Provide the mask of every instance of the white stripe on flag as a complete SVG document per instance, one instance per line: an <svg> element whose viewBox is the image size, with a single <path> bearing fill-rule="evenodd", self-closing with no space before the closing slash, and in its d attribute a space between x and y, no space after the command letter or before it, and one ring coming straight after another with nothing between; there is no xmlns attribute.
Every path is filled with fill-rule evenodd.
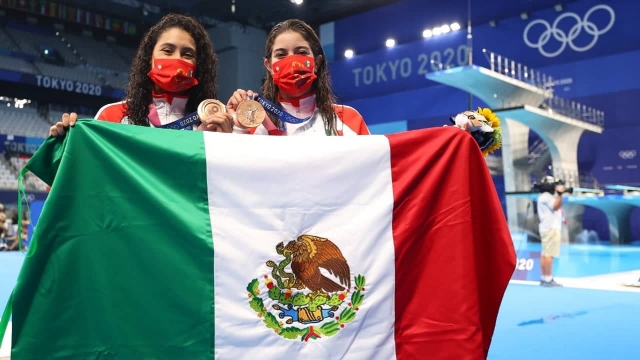
<svg viewBox="0 0 640 360"><path fill-rule="evenodd" d="M352 358L357 359L395 359L394 318L394 288L395 270L392 228L393 195L389 143L385 136L373 136L349 138L248 136L228 134L204 133L207 163L207 180L214 249L215 311L215 358L242 359L259 357L263 359L283 359L287 357L318 359ZM274 305L286 310L286 305L270 299L264 275L273 280L267 261L279 262L285 258L277 253L276 245L281 242L285 244L304 234L327 238L338 247L349 265L351 286L346 298L332 317L311 325L316 329L334 320L348 308L353 295L356 275L365 276L364 297L354 319L333 335L307 341L285 339L267 326L250 305L251 296L246 288L253 279L259 279L259 296L268 312L276 316L284 328L294 326L303 329L310 327L296 322L289 325ZM303 313L295 307L287 315Z"/></svg>
<svg viewBox="0 0 640 360"><path fill-rule="evenodd" d="M9 321L6 331L4 335L4 339L0 339L0 360L9 360L11 356L11 352L12 332L12 323L10 322Z"/></svg>

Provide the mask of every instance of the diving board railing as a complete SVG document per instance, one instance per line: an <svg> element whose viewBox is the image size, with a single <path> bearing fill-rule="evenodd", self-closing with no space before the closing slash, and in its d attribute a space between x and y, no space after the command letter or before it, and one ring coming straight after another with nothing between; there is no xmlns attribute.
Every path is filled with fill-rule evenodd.
<svg viewBox="0 0 640 360"><path fill-rule="evenodd" d="M605 116L604 111L598 110L586 105L567 99L553 95L553 90L554 86L563 85L563 81L555 79L551 76L529 67L525 65L493 52L483 49L484 56L489 63L489 69L494 72L533 86L549 94L545 96L542 104L540 107L546 110L550 110L562 115L598 126L604 127L604 120ZM508 107L513 106L519 106L524 104L504 104Z"/></svg>
<svg viewBox="0 0 640 360"><path fill-rule="evenodd" d="M604 196L606 195L604 191L599 189L584 188L578 187L573 187L573 194L567 194L567 196L576 197L587 197ZM533 191L514 191L512 192L505 192L505 196L515 196L523 198L527 198L535 200L541 194Z"/></svg>
<svg viewBox="0 0 640 360"><path fill-rule="evenodd" d="M506 57L490 51L483 49L483 53L489 64L492 71L499 73L524 82L537 87L543 90L550 90L553 83L553 78L550 76Z"/></svg>
<svg viewBox="0 0 640 360"><path fill-rule="evenodd" d="M625 195L640 195L640 187L621 185L606 185L604 189L616 191L621 191Z"/></svg>
<svg viewBox="0 0 640 360"><path fill-rule="evenodd" d="M529 164L532 165L537 162L538 159L541 158L544 154L549 152L549 149L547 144L541 139L537 139L529 148Z"/></svg>
<svg viewBox="0 0 640 360"><path fill-rule="evenodd" d="M634 209L640 206L640 195L604 194L604 191L600 190L584 188L574 188L574 193L565 195L563 202L567 205L577 205L600 209L606 216L609 224L610 240L611 244L628 244L632 241L631 236L631 214ZM506 192L505 195L509 198L518 198L536 201L540 194L531 192ZM576 207L572 206L565 209L568 210Z"/></svg>
<svg viewBox="0 0 640 360"><path fill-rule="evenodd" d="M571 195L578 196L604 196L605 194L603 190L598 189L586 188L578 187L574 187L573 190L573 194Z"/></svg>
<svg viewBox="0 0 640 360"><path fill-rule="evenodd" d="M585 189L591 189L595 191L602 191L601 187L598 181L590 172L582 171L573 171L564 169L557 167L549 167L548 171L539 178L532 174L531 180L537 182L541 181L542 176L553 176L564 181L565 186L569 187Z"/></svg>

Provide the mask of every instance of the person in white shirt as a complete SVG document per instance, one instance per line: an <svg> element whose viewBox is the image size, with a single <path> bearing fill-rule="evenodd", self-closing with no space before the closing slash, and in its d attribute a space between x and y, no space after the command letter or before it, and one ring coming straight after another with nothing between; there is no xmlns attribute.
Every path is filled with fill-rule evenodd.
<svg viewBox="0 0 640 360"><path fill-rule="evenodd" d="M542 276L540 285L548 287L558 287L562 286L555 281L552 274L553 260L560 255L561 234L563 218L562 209L562 195L566 188L551 176L548 176L543 179L542 183L544 190L537 199L537 209L539 220L539 229L542 247L540 262Z"/></svg>

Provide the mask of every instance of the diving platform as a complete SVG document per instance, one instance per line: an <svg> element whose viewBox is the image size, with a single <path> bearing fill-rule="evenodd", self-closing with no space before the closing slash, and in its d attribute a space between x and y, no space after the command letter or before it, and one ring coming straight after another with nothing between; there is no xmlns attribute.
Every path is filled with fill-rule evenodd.
<svg viewBox="0 0 640 360"><path fill-rule="evenodd" d="M579 205L586 206L598 209L604 212L609 223L610 239L611 244L619 245L623 244L627 244L631 242L631 225L630 220L633 209L640 206L640 195L610 194L604 194L603 190L574 188L574 192L578 192L587 193L587 195L571 195L563 197L563 206ZM539 195L538 193L506 193L507 197L526 199L536 201Z"/></svg>
<svg viewBox="0 0 640 360"><path fill-rule="evenodd" d="M595 124L573 118L557 112L552 109L543 109L529 105L522 106L506 109L494 110L500 119L513 119L519 123L536 132L548 147L551 156L553 167L561 169L567 172L578 173L577 152L578 144L584 131L589 131L600 134L604 131L603 127Z"/></svg>
<svg viewBox="0 0 640 360"><path fill-rule="evenodd" d="M524 105L510 108L502 108L494 110L499 117L516 119L536 132L542 137L543 133L552 131L557 132L564 132L572 128L580 128L584 131L590 131L596 133L602 133L604 130L603 126L577 119L558 112L551 108L545 109L528 105Z"/></svg>
<svg viewBox="0 0 640 360"><path fill-rule="evenodd" d="M548 127L567 126L577 127L597 133L602 133L604 128L604 113L581 104L554 96L552 90L546 88L544 84L540 86L534 85L527 80L522 80L476 65L469 65L425 74L426 79L450 86L472 94L484 102L495 111L500 111L503 116L510 114L509 118L525 124L535 123L539 125L535 131L539 134L543 133ZM557 125L550 125L556 122L560 123Z"/></svg>
<svg viewBox="0 0 640 360"><path fill-rule="evenodd" d="M631 194L635 194L640 195L640 187L636 187L621 185L609 185L605 186L605 189L617 191L621 191L624 195Z"/></svg>
<svg viewBox="0 0 640 360"><path fill-rule="evenodd" d="M505 189L508 193L528 191L531 186L531 169L529 163L529 133L532 128L548 146L552 164L552 175L563 178L563 174L578 174L577 149L581 135L586 131L601 134L604 128L604 112L570 100L554 96L553 87L560 83L555 81L552 77L505 57L483 49L490 68L471 64L442 70L425 74L425 78L466 92L481 100L496 113L502 121L502 154ZM526 201L520 198L507 197L507 218L512 232L521 231L520 223L526 223ZM572 225L570 232L580 231L582 207L573 207L565 214Z"/></svg>
<svg viewBox="0 0 640 360"><path fill-rule="evenodd" d="M426 79L456 88L470 93L484 101L492 109L513 107L528 104L536 106L542 105L545 101L553 96L553 92L531 84L491 70L486 68L474 65L469 65L425 74Z"/></svg>

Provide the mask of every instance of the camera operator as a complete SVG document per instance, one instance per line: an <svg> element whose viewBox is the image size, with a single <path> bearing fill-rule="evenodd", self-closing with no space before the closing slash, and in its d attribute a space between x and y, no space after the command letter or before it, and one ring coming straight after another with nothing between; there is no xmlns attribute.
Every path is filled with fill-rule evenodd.
<svg viewBox="0 0 640 360"><path fill-rule="evenodd" d="M540 285L547 287L562 287L554 279L552 273L552 269L554 258L558 257L560 253L561 235L563 216L561 208L562 206L562 196L565 191L564 185L561 181L557 181L551 176L546 176L540 185L540 194L537 201L537 206L539 221L539 230L541 237L542 248L540 262L542 275Z"/></svg>

